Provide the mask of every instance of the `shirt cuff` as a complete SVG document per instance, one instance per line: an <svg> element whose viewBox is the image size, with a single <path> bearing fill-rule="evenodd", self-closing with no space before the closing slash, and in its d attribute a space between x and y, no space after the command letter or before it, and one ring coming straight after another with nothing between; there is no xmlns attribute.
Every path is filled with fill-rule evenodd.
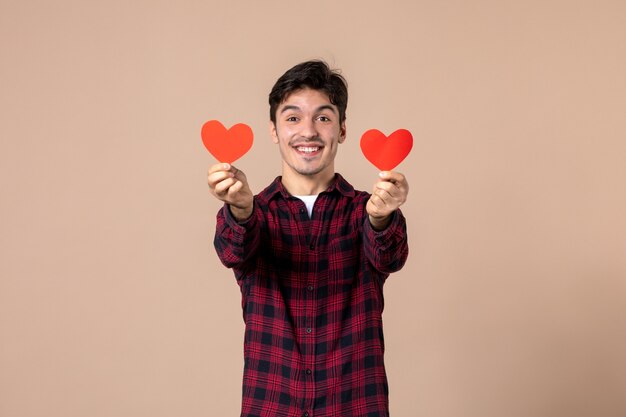
<svg viewBox="0 0 626 417"><path fill-rule="evenodd" d="M242 242L244 237L245 233L255 228L257 223L256 203L254 205L253 210L251 216L247 219L241 222L238 221L233 215L228 204L224 204L223 211L226 224L228 226L235 232L235 236L241 237Z"/></svg>
<svg viewBox="0 0 626 417"><path fill-rule="evenodd" d="M392 218L386 227L382 230L375 230L372 225L369 219L369 216L366 215L364 228L366 235L370 240L374 240L384 245L385 242L389 242L391 236L395 234L395 232L399 226L400 222L399 208L391 214Z"/></svg>

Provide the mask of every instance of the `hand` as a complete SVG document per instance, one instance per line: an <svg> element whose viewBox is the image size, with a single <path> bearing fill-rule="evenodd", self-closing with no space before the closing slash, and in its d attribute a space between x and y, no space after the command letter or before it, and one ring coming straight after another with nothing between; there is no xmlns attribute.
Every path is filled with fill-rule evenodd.
<svg viewBox="0 0 626 417"><path fill-rule="evenodd" d="M239 221L245 220L251 216L253 209L253 194L249 187L245 174L230 164L224 163L220 163L210 167L208 173L208 184L211 192L215 197L229 205L232 215Z"/></svg>
<svg viewBox="0 0 626 417"><path fill-rule="evenodd" d="M372 194L366 205L366 210L369 216L369 219L374 229L379 230L386 228L391 219L391 214L406 202L409 188L407 181L403 174L392 171L383 171L379 174L380 180L374 184Z"/></svg>

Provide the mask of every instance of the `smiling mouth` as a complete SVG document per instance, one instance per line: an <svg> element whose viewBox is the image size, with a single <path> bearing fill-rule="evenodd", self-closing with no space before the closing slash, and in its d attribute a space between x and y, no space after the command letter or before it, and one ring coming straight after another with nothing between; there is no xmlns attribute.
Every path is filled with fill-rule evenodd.
<svg viewBox="0 0 626 417"><path fill-rule="evenodd" d="M296 146L295 148L298 153L305 155L314 155L318 153L322 148L321 146Z"/></svg>

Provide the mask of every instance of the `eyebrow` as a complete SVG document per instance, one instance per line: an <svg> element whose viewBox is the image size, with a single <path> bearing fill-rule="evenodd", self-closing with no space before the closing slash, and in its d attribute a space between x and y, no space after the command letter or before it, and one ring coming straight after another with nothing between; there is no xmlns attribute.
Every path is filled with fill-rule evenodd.
<svg viewBox="0 0 626 417"><path fill-rule="evenodd" d="M333 106L329 105L322 105L316 109L316 113L321 111L324 110L329 110L336 114L337 112ZM280 112L281 114L287 111L293 110L300 111L302 110L297 106L295 105L287 105L282 108Z"/></svg>

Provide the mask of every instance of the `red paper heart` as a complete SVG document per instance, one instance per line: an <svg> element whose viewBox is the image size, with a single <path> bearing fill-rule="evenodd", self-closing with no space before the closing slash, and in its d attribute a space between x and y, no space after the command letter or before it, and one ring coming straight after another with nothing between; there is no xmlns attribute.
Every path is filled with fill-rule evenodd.
<svg viewBox="0 0 626 417"><path fill-rule="evenodd" d="M387 171L393 169L404 160L411 150L413 145L413 138L410 132L405 129L399 129L392 133L388 137L378 130L372 129L365 132L362 136L360 144L364 156L373 164L382 171Z"/></svg>
<svg viewBox="0 0 626 417"><path fill-rule="evenodd" d="M218 120L212 120L207 122L202 126L201 135L203 143L209 152L220 162L232 163L249 151L252 146L253 140L253 134L252 130L248 125L241 123L233 125L230 129L226 129Z"/></svg>

